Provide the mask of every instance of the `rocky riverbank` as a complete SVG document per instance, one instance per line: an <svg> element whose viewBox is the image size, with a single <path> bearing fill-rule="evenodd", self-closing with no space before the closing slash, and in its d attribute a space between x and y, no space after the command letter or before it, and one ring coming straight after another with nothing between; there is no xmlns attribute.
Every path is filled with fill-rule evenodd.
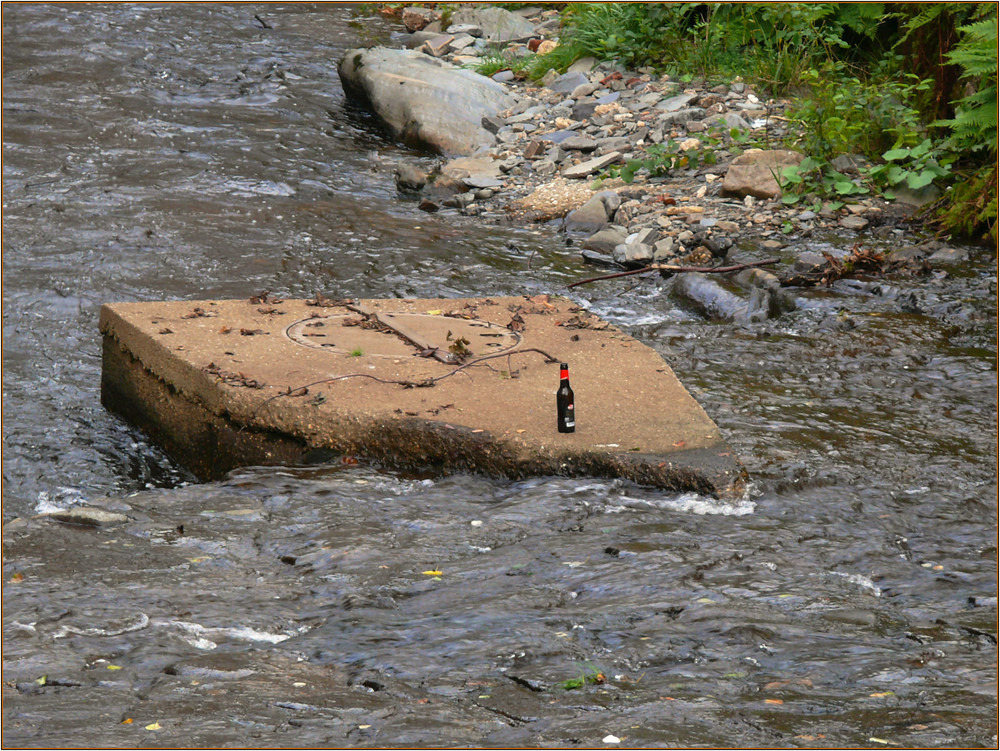
<svg viewBox="0 0 1000 751"><path fill-rule="evenodd" d="M403 162L395 169L398 188L428 211L451 210L499 223L556 225L567 234L567 245L579 247L585 262L635 269L657 262L702 265L716 264L739 249L774 252L808 238L834 236L896 248L885 257L892 262L952 261L963 253L933 241L918 243L911 222L921 196L903 196L894 203L866 195L839 202L783 203L778 177L785 166L798 164L806 155L785 147L795 136L796 123L787 116L791 102L766 98L743 80L715 85L699 80L681 81L645 68L633 72L611 63L582 58L561 75L550 69L539 82L517 75L511 65L488 78L468 72L488 60L515 60L533 51L544 52L558 44L559 20L556 11L527 7L513 13L496 7L460 9L444 24L437 10L413 7L401 11L400 50L351 51L340 68L348 92L363 89L351 75L368 75L373 83L361 95L397 136L450 155L430 170L425 163ZM846 155L835 163L842 173L860 181L856 158ZM800 261L798 270L820 271L827 260L815 254ZM458 138L447 130L454 126L466 129ZM389 70L374 71L389 55ZM431 112L429 126L420 109ZM458 103L449 114L450 98Z"/></svg>

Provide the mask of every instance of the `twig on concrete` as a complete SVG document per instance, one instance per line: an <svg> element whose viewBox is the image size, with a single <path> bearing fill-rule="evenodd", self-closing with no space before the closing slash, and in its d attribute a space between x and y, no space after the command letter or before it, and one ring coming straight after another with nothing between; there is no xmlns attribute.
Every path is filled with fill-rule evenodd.
<svg viewBox="0 0 1000 751"><path fill-rule="evenodd" d="M669 264L655 263L642 268L584 279L566 285L566 289L598 281L635 275L659 270L674 273L724 273L742 270L747 268L763 266L778 263L780 259L772 258L761 261L751 262L718 267L678 266Z"/></svg>
<svg viewBox="0 0 1000 751"><path fill-rule="evenodd" d="M418 381L403 379L387 379L365 373L354 373L322 379L278 393L266 399L254 409L247 422L251 423L260 410L272 401L281 397L296 395L302 391L318 385L335 382L352 378L366 378L383 384L400 385L406 388L423 388L435 386L438 382L455 375L468 368L486 361L502 357L510 357L521 353L536 352L545 357L546 363L557 363L561 361L539 348L525 348L510 352L506 352L482 356L461 365L441 375ZM240 430L245 429L249 425L243 425Z"/></svg>

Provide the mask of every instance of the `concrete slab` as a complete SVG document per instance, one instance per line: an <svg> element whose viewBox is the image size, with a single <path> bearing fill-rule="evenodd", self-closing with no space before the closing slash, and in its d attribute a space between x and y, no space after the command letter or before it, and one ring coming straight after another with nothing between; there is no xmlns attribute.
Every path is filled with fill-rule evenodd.
<svg viewBox="0 0 1000 751"><path fill-rule="evenodd" d="M400 468L435 468L444 472L469 471L514 478L546 474L621 477L652 486L732 497L743 492L746 474L709 418L656 352L563 297L354 300L278 300L265 296L241 300L105 304L99 326L104 338L102 402L137 424L202 478L218 477L234 467L256 464L301 464L349 455ZM568 362L577 406L577 429L573 434L557 433L555 392L559 381L558 362Z"/></svg>

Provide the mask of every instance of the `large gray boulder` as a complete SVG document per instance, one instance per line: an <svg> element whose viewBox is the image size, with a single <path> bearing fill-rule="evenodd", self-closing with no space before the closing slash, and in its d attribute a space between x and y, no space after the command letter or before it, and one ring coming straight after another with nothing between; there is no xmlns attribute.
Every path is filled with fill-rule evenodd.
<svg viewBox="0 0 1000 751"><path fill-rule="evenodd" d="M348 96L361 101L373 111L393 134L410 145L429 148L447 155L466 155L495 142L494 136L482 127L482 117L490 117L514 105L514 100L501 85L485 77L415 51L377 47L368 50L356 49L348 51L338 68L342 84Z"/></svg>
<svg viewBox="0 0 1000 751"><path fill-rule="evenodd" d="M491 42L498 42L525 41L535 36L534 26L524 18L505 9L490 5L471 8L461 8L452 15L451 21L452 25L470 25L475 26L482 30L482 36Z"/></svg>

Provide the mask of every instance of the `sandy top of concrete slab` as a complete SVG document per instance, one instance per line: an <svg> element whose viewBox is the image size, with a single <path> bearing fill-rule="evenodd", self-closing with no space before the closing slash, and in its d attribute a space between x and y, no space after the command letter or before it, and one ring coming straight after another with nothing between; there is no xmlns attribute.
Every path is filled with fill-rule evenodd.
<svg viewBox="0 0 1000 751"><path fill-rule="evenodd" d="M582 454L640 455L667 459L684 454L731 457L714 423L684 388L658 353L564 298L542 296L531 298L352 300L354 308L405 324L417 339L436 338L439 354L455 346L455 339L468 340L466 362L503 350L503 356L472 364L429 387L410 388L377 380L420 383L447 375L459 366L418 355L418 347L341 304L315 305L307 301L266 299L108 304L101 311L101 332L118 340L147 369L186 397L237 423L296 436L310 445L338 445L337 434L390 432L407 422L420 421L475 437L483 447L500 444L509 455L572 462ZM559 362L568 362L577 411L576 433L557 432L555 392L559 384ZM556 363L529 349L543 349ZM721 463L737 467L735 460L724 458Z"/></svg>

